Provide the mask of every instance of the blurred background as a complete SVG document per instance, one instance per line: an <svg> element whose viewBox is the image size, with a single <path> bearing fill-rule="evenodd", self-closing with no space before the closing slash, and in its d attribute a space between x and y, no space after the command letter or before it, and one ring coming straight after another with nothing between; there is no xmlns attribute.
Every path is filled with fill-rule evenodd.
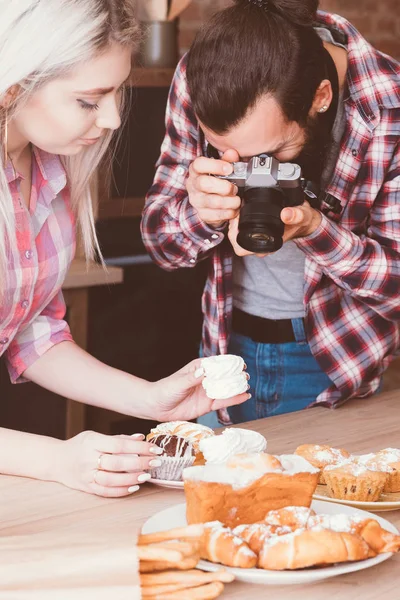
<svg viewBox="0 0 400 600"><path fill-rule="evenodd" d="M205 278L206 262L195 268L166 273L154 265L146 254L140 238L139 223L145 195L152 182L154 170L164 132L164 113L169 87L178 58L187 51L197 31L213 12L230 4L229 0L177 0L181 11L170 26L156 24L168 37L159 48L153 40L146 52L137 58L131 79L132 106L117 149L110 182L100 174L97 192L97 228L103 252L110 270L108 278L94 268L87 272L84 262L78 255L65 286L65 294L68 310L67 315L76 341L100 359L116 367L150 380L156 380L170 374L198 355L201 332L200 298ZM153 423L125 417L112 412L83 406L58 397L31 384L10 386L4 363L0 360L0 426L64 438L88 428L107 433L147 432ZM320 8L347 17L372 44L382 51L400 60L400 19L399 0L322 0ZM400 387L400 376L394 363L385 378L384 389ZM163 0L144 0L147 11L151 2Z"/></svg>

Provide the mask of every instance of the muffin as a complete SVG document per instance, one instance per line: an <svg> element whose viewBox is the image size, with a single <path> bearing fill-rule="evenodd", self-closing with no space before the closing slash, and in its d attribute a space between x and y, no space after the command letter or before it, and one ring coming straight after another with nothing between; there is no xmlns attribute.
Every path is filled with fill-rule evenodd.
<svg viewBox="0 0 400 600"><path fill-rule="evenodd" d="M202 455L199 450L199 443L203 438L213 436L214 434L213 430L207 427L194 423L179 421L174 422L163 423L151 430L146 439L151 442L162 448L164 452L163 456L158 457L162 464L158 467L152 468L150 471L152 478L173 481L182 481L182 473L185 468L197 463L203 462Z"/></svg>
<svg viewBox="0 0 400 600"><path fill-rule="evenodd" d="M303 444L296 449L295 454L303 457L315 467L320 469L319 484L326 484L323 469L329 465L337 465L342 463L350 458L350 454L347 450L333 448L327 445Z"/></svg>
<svg viewBox="0 0 400 600"><path fill-rule="evenodd" d="M383 492L390 493L400 492L400 450L389 448L386 449L382 450L375 454L373 453L368 454L357 457L357 462L364 465L371 470L386 473L388 476Z"/></svg>
<svg viewBox="0 0 400 600"><path fill-rule="evenodd" d="M347 462L347 463L335 466L333 465L325 467L324 474L330 497L344 500L368 502L374 502L378 500L385 487L388 478L387 474L382 472L369 470L366 466L355 462Z"/></svg>
<svg viewBox="0 0 400 600"><path fill-rule="evenodd" d="M207 464L203 466L195 466L185 469L183 475L186 500L188 524L203 523L217 520L229 527L235 527L242 524L249 524L262 521L268 511L289 506L310 506L317 483L319 471L301 457L293 455L274 456L264 453L239 455L232 458L224 464Z"/></svg>

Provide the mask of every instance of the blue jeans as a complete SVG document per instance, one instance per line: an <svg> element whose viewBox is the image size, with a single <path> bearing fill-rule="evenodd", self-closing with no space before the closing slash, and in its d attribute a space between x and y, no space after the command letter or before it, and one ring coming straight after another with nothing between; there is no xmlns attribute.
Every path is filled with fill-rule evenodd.
<svg viewBox="0 0 400 600"><path fill-rule="evenodd" d="M247 370L250 375L250 391L252 398L241 405L230 407L228 411L232 421L236 424L271 416L302 410L312 403L320 393L332 384L331 380L321 369L311 352L307 342L302 319L292 319L296 342L280 344L266 344L255 342L249 338L233 332L231 336L228 351L243 358L247 366ZM219 426L215 413L210 413L199 419L201 423L214 427Z"/></svg>

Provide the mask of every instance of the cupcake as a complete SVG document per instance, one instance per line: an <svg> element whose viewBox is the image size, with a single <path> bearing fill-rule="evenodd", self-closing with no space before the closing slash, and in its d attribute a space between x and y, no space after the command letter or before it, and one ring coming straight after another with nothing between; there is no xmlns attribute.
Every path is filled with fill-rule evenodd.
<svg viewBox="0 0 400 600"><path fill-rule="evenodd" d="M213 399L226 399L246 392L249 387L248 382L248 376L245 371L245 365L242 357L226 354L228 355L221 355L204 358L201 362L201 368L204 374L202 384L207 396Z"/></svg>
<svg viewBox="0 0 400 600"><path fill-rule="evenodd" d="M319 471L301 457L293 455L274 456L264 453L236 455L224 464L207 464L203 466L195 466L185 469L183 475L186 500L188 523L203 523L217 520L229 527L235 527L241 524L249 524L262 521L268 511L289 506L310 506L317 483Z"/></svg>
<svg viewBox="0 0 400 600"><path fill-rule="evenodd" d="M350 458L350 453L345 450L333 448L327 445L303 444L296 449L295 454L303 457L315 467L320 469L319 484L324 484L326 483L323 470L327 465L337 465L342 463Z"/></svg>
<svg viewBox="0 0 400 600"><path fill-rule="evenodd" d="M347 463L335 466L333 465L325 467L324 474L328 490L330 496L338 499L365 502L374 502L378 500L386 484L388 478L387 474L382 472L369 470L366 466L355 462L349 461Z"/></svg>
<svg viewBox="0 0 400 600"><path fill-rule="evenodd" d="M189 422L177 421L175 422L163 423L151 430L146 439L163 449L164 453L162 456L158 457L161 461L161 465L150 470L152 478L173 481L182 481L182 473L184 469L198 462L202 462L202 456L199 449L199 443L203 438L213 436L214 434L213 430L205 426Z"/></svg>
<svg viewBox="0 0 400 600"><path fill-rule="evenodd" d="M375 453L368 454L357 457L357 463L365 465L369 470L386 473L388 476L383 492L388 493L400 492L400 450L388 448Z"/></svg>

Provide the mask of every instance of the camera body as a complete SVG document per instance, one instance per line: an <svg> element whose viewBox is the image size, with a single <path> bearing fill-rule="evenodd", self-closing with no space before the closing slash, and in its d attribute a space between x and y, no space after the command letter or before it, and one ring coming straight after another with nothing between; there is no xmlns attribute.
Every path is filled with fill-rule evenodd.
<svg viewBox="0 0 400 600"><path fill-rule="evenodd" d="M304 204L304 182L302 178L301 169L297 164L289 163L281 163L273 157L268 155L253 156L248 162L239 162L233 163L233 174L222 177L237 185L243 203L240 214L239 223L238 244L246 250L257 253L270 253L279 250L283 243L284 224L280 218L282 208Z"/></svg>

